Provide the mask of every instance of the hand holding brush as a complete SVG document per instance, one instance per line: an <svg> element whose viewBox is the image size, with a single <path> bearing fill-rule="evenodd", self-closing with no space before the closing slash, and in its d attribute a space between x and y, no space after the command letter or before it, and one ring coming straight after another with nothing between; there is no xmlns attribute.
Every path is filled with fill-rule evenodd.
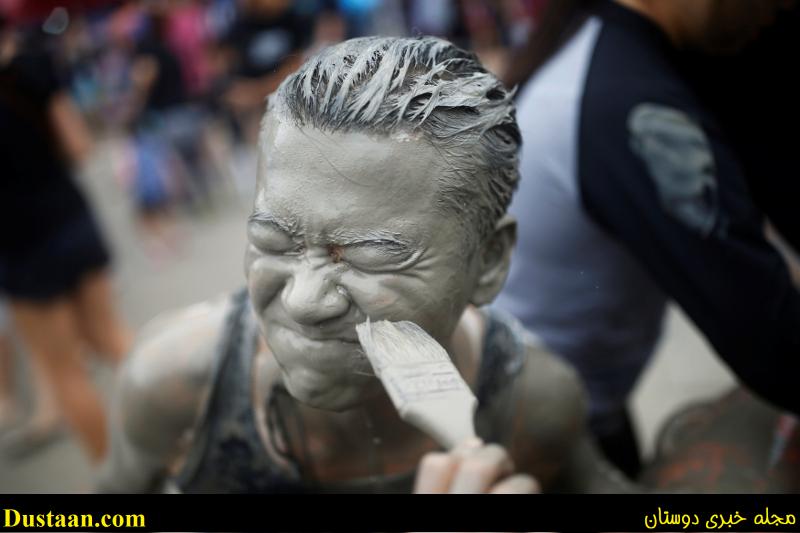
<svg viewBox="0 0 800 533"><path fill-rule="evenodd" d="M356 326L359 339L375 373L383 384L401 418L430 436L451 453L429 453L422 459L415 486L415 492L427 493L492 492L534 493L539 491L538 483L528 475L513 475L514 469L511 459L505 449L495 444L486 445L476 436L473 419L477 404L477 399L461 376L444 348L417 324L408 321L398 322L382 321L373 323L368 320Z"/></svg>

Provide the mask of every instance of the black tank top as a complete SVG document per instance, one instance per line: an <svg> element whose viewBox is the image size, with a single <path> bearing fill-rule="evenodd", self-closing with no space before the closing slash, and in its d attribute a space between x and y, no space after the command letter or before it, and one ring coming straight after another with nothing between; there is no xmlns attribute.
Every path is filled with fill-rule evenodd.
<svg viewBox="0 0 800 533"><path fill-rule="evenodd" d="M258 329L245 289L233 294L233 307L227 318L213 375L213 386L206 414L197 430L185 462L173 480L179 490L188 493L261 493L336 492L411 492L415 471L392 476L357 479L335 484L318 485L306 480L297 468L292 471L274 461L267 452L257 428L252 399L252 364L257 347ZM493 310L486 311L487 325L476 393L479 403L476 415L476 431L481 438L488 442L506 443L509 439L513 409L509 408L513 393L513 385L524 364L526 351L523 330L511 317ZM286 400L295 401L285 393Z"/></svg>

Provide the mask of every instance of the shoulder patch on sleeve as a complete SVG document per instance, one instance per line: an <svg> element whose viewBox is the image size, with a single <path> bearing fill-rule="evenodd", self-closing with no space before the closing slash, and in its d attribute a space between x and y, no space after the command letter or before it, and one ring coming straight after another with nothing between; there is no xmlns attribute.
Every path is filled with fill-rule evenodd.
<svg viewBox="0 0 800 533"><path fill-rule="evenodd" d="M653 103L642 103L633 108L629 114L627 123L631 148L644 162L658 193L661 206L668 214L704 237L708 237L714 229L719 213L714 157L706 134L687 114L674 108Z"/></svg>

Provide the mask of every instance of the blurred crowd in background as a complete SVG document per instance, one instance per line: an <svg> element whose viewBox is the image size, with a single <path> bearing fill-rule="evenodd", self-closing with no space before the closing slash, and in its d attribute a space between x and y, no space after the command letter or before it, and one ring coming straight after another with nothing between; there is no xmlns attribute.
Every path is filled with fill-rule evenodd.
<svg viewBox="0 0 800 533"><path fill-rule="evenodd" d="M97 391L84 355L92 352L113 369L124 359L143 320L129 320L112 280L111 267L120 268L119 249L136 246L155 271L179 264L169 279L184 278L187 301L152 301L139 312L148 318L174 304L200 300L199 286L233 288L227 276L218 283L198 279L220 265L190 263L196 257L186 252L186 221L196 225L233 205L250 207L256 178L258 129L268 95L309 56L326 45L362 35L436 35L474 51L486 67L510 86L521 84L521 69L513 70L515 53L526 49L549 0L73 0L0 0L0 162L0 258L0 470L3 452L22 458L60 436L65 425L71 428L92 463L98 464L107 451L104 395ZM125 198L135 244L114 242L115 235L96 218L95 211L114 209L87 194L81 169L102 151L102 180ZM223 261L226 240L231 239L232 263L241 264L244 222L237 211L234 234L204 226L209 250L202 257ZM740 107L737 100L728 116L738 125ZM798 261L789 262L795 277L800 280ZM689 374L696 370L696 359L684 366ZM4 178L23 174L31 178L23 181ZM22 402L23 392L34 398Z"/></svg>
<svg viewBox="0 0 800 533"><path fill-rule="evenodd" d="M0 0L0 115L5 176L29 176L25 179L0 179L3 260L0 264L0 446L9 457L27 458L71 428L92 463L98 463L106 452L106 402L96 389L86 354L97 354L114 369L129 350L138 324L127 324L111 270L120 270L119 250L136 245L156 270L182 264L187 234L181 221L205 219L233 204L249 205L255 181L257 132L267 95L310 55L328 44L363 35L438 35L476 52L489 69L501 76L515 48L523 46L547 0L107 0L45 1ZM117 242L96 212L105 209L86 191L85 166L102 151L104 180L124 195L135 232L134 244ZM151 315L170 306L167 296L142 312Z"/></svg>
<svg viewBox="0 0 800 533"><path fill-rule="evenodd" d="M109 2L98 0L79 2L29 2L3 1L3 41L17 40L21 48L37 47L51 58L54 75L70 95L93 132L98 135L123 135L128 141L115 157L115 174L120 186L128 189L138 209L142 228L150 238L147 245L155 255L170 250L169 216L173 208L197 212L213 208L215 196L227 188L248 195L254 178L252 150L265 97L310 54L329 43L357 36L377 34L396 35L424 34L441 36L476 51L490 70L501 74L511 50L523 44L545 1L541 0L434 0L197 0Z"/></svg>

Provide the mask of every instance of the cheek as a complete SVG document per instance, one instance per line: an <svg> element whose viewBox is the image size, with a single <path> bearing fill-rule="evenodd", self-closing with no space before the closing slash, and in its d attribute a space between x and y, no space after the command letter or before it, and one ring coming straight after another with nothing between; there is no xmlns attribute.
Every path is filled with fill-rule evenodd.
<svg viewBox="0 0 800 533"><path fill-rule="evenodd" d="M347 275L343 280L353 301L364 314L375 320L385 319L392 320L411 320L433 334L449 334L449 330L460 315L466 303L465 290L467 282L463 273L453 272L418 272L377 276L367 276L355 273Z"/></svg>
<svg viewBox="0 0 800 533"><path fill-rule="evenodd" d="M261 311L278 295L288 275L286 267L278 260L261 254L250 247L246 255L245 266L248 288L252 304L256 310Z"/></svg>
<svg viewBox="0 0 800 533"><path fill-rule="evenodd" d="M408 319L408 309L416 300L417 288L421 285L421 281L411 276L399 275L369 275L351 271L344 274L341 278L341 283L346 289L351 300L362 313L374 320L382 319L395 320Z"/></svg>

